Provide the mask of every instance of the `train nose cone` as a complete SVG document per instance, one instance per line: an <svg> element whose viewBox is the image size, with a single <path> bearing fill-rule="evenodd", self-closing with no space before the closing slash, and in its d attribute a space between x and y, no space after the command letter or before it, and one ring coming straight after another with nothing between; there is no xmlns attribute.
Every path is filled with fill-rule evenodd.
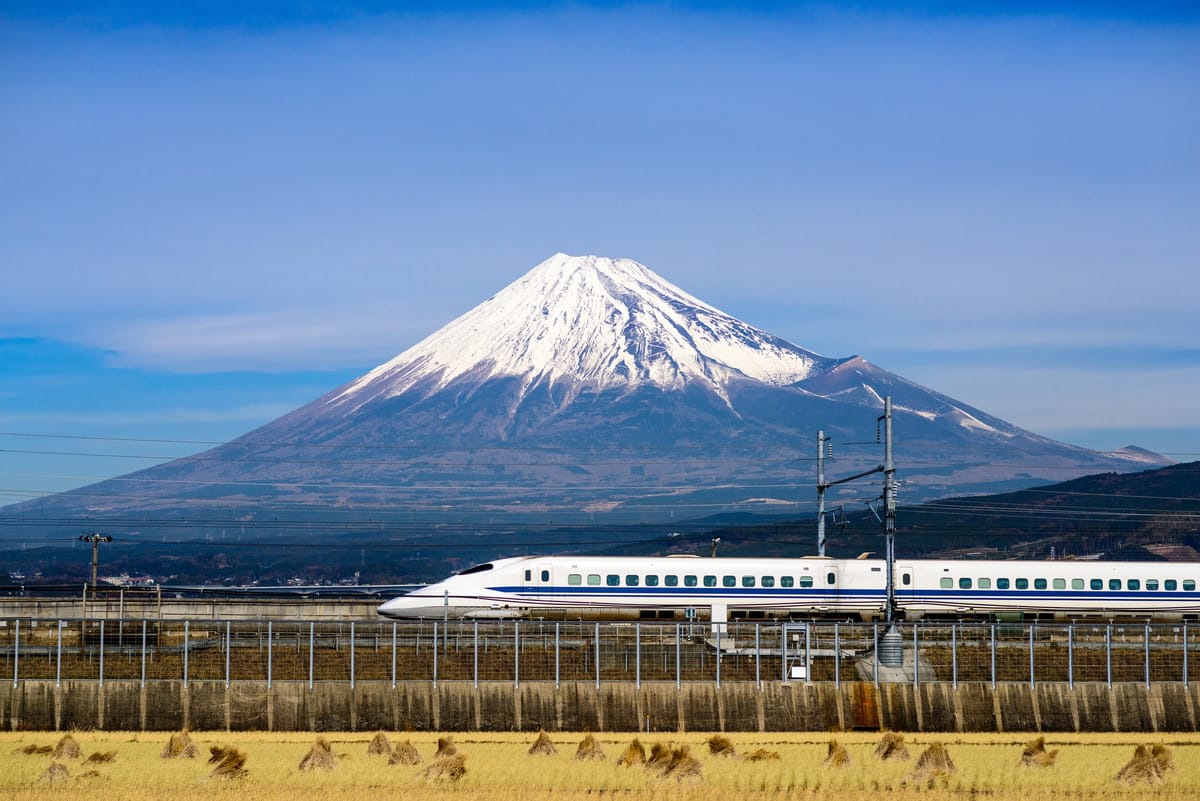
<svg viewBox="0 0 1200 801"><path fill-rule="evenodd" d="M442 618L446 612L446 607L441 598L436 600L426 597L414 597L406 595L398 597L384 603L377 608L377 614L387 617L398 619L425 618Z"/></svg>

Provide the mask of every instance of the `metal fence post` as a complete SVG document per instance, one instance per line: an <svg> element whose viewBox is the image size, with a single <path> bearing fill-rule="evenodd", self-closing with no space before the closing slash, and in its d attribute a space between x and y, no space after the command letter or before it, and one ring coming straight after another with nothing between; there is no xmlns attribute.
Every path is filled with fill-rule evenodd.
<svg viewBox="0 0 1200 801"><path fill-rule="evenodd" d="M996 624L992 623L990 627L990 646L991 668L991 682L992 688L994 691L997 685L996 664Z"/></svg>
<svg viewBox="0 0 1200 801"><path fill-rule="evenodd" d="M392 624L391 653L391 685L394 690L397 685L397 621L393 619Z"/></svg>
<svg viewBox="0 0 1200 801"><path fill-rule="evenodd" d="M189 625L190 621L184 620L184 627L183 650L183 686L187 688L189 677L189 651L190 629ZM269 671L268 673L268 687L269 685Z"/></svg>
<svg viewBox="0 0 1200 801"><path fill-rule="evenodd" d="M309 645L308 676L308 685L311 690L313 688L315 675L315 661L314 657L315 643L315 622L310 620Z"/></svg>
<svg viewBox="0 0 1200 801"><path fill-rule="evenodd" d="M438 623L434 620L433 625L432 639L433 643L432 652L432 684L435 689L438 685L438 656L439 650L438 646L439 638Z"/></svg>
<svg viewBox="0 0 1200 801"><path fill-rule="evenodd" d="M514 619L514 687L519 686L519 644L520 640L519 633L519 620Z"/></svg>
<svg viewBox="0 0 1200 801"><path fill-rule="evenodd" d="M1068 685L1073 689L1074 682L1073 669L1073 623L1069 623L1067 630L1068 658Z"/></svg>
<svg viewBox="0 0 1200 801"><path fill-rule="evenodd" d="M914 621L913 626L913 680L914 688L919 687L919 642L918 637L919 623Z"/></svg>
<svg viewBox="0 0 1200 801"><path fill-rule="evenodd" d="M561 623L555 622L554 636L555 640L554 662L555 666L555 688L558 689L560 685L560 645L561 641L560 636L560 631Z"/></svg>
<svg viewBox="0 0 1200 801"><path fill-rule="evenodd" d="M957 690L958 682L957 638L957 624L953 623L951 629L952 672L952 687Z"/></svg>
<svg viewBox="0 0 1200 801"><path fill-rule="evenodd" d="M1183 621L1183 638L1182 642L1183 650L1183 682L1186 690L1189 686L1188 663L1188 629L1187 622Z"/></svg>
<svg viewBox="0 0 1200 801"><path fill-rule="evenodd" d="M641 663L641 623L635 623L635 687L640 689L641 685L640 665Z"/></svg>
<svg viewBox="0 0 1200 801"><path fill-rule="evenodd" d="M1111 646L1112 642L1112 623L1106 624L1106 680L1107 684L1111 689L1112 683L1112 650Z"/></svg>
<svg viewBox="0 0 1200 801"><path fill-rule="evenodd" d="M681 650L682 646L681 639L681 624L676 623L675 639L676 641L676 686L677 690L681 688Z"/></svg>
<svg viewBox="0 0 1200 801"><path fill-rule="evenodd" d="M838 623L834 623L834 671L835 687L840 688L840 631Z"/></svg>
<svg viewBox="0 0 1200 801"><path fill-rule="evenodd" d="M57 638L56 678L56 687L61 686L62 649L62 633L64 622L61 620L58 621Z"/></svg>
<svg viewBox="0 0 1200 801"><path fill-rule="evenodd" d="M811 645L811 624L805 624L805 680L806 684L812 682L812 668Z"/></svg>
<svg viewBox="0 0 1200 801"><path fill-rule="evenodd" d="M1150 626L1147 622L1145 626L1145 682L1148 689L1151 683L1150 662Z"/></svg>
<svg viewBox="0 0 1200 801"><path fill-rule="evenodd" d="M101 618L99 632L100 636L99 645L99 653L98 670L99 676L98 681L98 685L102 687L104 682L104 653L105 631L105 620Z"/></svg>
<svg viewBox="0 0 1200 801"><path fill-rule="evenodd" d="M350 654L350 688L354 690L356 678L356 623L352 620L350 623L349 646ZM436 622L435 625L435 645L434 652L435 686L436 684L436 662L437 658L436 639Z"/></svg>
<svg viewBox="0 0 1200 801"><path fill-rule="evenodd" d="M762 685L761 672L761 624L755 623L755 667L756 683L757 687L761 689Z"/></svg>
<svg viewBox="0 0 1200 801"><path fill-rule="evenodd" d="M1029 627L1029 669L1030 685L1032 688L1035 684L1035 659L1034 650L1036 623L1031 623Z"/></svg>
<svg viewBox="0 0 1200 801"><path fill-rule="evenodd" d="M722 630L726 627L716 627L715 636L716 634L716 653L715 678L717 687L721 687L721 663L722 641Z"/></svg>
<svg viewBox="0 0 1200 801"><path fill-rule="evenodd" d="M273 636L273 622L269 620L267 631L267 688L271 689L273 681L273 650L272 646Z"/></svg>
<svg viewBox="0 0 1200 801"><path fill-rule="evenodd" d="M20 641L20 622L19 619L15 621L14 638L14 652L13 675L13 687L18 687L19 671L19 659L20 653L19 649Z"/></svg>
<svg viewBox="0 0 1200 801"><path fill-rule="evenodd" d="M477 620L473 622L473 652L474 656L473 679L474 687L478 689L479 683L479 623Z"/></svg>
<svg viewBox="0 0 1200 801"><path fill-rule="evenodd" d="M143 618L142 625L141 665L141 680L140 685L144 690L146 683L146 667L147 645L147 621ZM161 622L159 632L161 637Z"/></svg>
<svg viewBox="0 0 1200 801"><path fill-rule="evenodd" d="M878 650L879 644L878 623L873 623L873 646L872 650L873 658L873 684L877 689L879 685L879 659Z"/></svg>
<svg viewBox="0 0 1200 801"><path fill-rule="evenodd" d="M595 683L596 688L599 689L601 684L601 668L600 645L600 625L597 621L595 625L594 638Z"/></svg>

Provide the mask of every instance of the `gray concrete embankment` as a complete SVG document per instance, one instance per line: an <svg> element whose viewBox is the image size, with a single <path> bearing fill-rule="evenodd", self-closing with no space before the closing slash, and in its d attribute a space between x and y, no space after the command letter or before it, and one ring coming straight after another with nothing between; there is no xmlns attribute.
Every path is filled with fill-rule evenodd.
<svg viewBox="0 0 1200 801"><path fill-rule="evenodd" d="M27 680L0 685L0 720L11 730L88 729L170 731L188 727L195 730L325 731L421 730L440 731L645 731L649 732L891 730L917 732L1196 731L1200 689L1177 684L1041 683L1037 684L946 683L873 685L869 682L765 684L644 684L538 683L467 683L344 683L266 682L176 681L78 681Z"/></svg>

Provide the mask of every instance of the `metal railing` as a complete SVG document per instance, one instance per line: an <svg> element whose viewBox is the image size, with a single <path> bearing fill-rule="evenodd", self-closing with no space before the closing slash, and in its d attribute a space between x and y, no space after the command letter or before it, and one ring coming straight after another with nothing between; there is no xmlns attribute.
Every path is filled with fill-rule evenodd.
<svg viewBox="0 0 1200 801"><path fill-rule="evenodd" d="M808 682L1021 682L1189 683L1200 675L1194 648L1196 626L1134 623L923 623L898 625L903 665L901 675L880 662L881 625L866 623L732 623L717 632L708 623L603 623L579 621L295 621L0 618L0 680L109 681L178 681L347 682L512 682L662 683L803 681Z"/></svg>

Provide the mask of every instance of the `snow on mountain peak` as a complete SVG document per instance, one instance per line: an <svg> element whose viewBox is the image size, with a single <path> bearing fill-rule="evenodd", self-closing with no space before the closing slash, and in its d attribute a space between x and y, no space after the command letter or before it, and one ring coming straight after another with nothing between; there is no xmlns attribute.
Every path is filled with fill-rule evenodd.
<svg viewBox="0 0 1200 801"><path fill-rule="evenodd" d="M753 327L693 297L634 260L555 254L501 291L388 362L359 378L330 402L359 404L373 398L395 396L421 383L423 391L434 392L467 374L480 381L498 377L521 377L526 390L543 382L566 388L569 396L583 389L632 389L643 384L677 390L689 384L704 384L723 396L729 381L747 378L782 387L804 379L836 363Z"/></svg>

